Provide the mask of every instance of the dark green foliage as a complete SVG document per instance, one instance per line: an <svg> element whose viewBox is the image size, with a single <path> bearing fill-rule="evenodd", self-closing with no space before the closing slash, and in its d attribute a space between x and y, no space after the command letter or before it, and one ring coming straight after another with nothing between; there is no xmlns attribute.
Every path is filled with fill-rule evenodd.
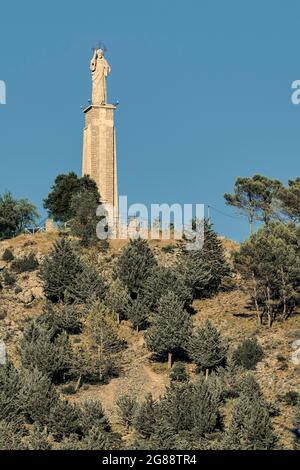
<svg viewBox="0 0 300 470"><path fill-rule="evenodd" d="M180 382L185 382L189 380L189 376L186 369L186 365L182 362L178 361L179 362L175 362L170 373L170 379L171 381Z"/></svg>
<svg viewBox="0 0 300 470"><path fill-rule="evenodd" d="M0 195L0 239L5 238L9 238L20 233L27 227L34 224L38 215L36 207L32 204L26 199L22 199L18 200L13 198L12 194L8 192Z"/></svg>
<svg viewBox="0 0 300 470"><path fill-rule="evenodd" d="M239 211L243 212L247 215L250 225L250 229L252 233L252 225L255 220L260 220L268 223L272 217L276 216L276 205L279 195L282 191L283 187L280 181L276 180L272 180L262 175L257 174L249 178L237 178L235 183L234 194L223 194L227 204L237 208Z"/></svg>
<svg viewBox="0 0 300 470"><path fill-rule="evenodd" d="M140 238L132 240L130 240L123 250L117 262L114 272L115 277L120 279L123 284L127 287L132 298L136 298L149 274L151 270L157 263L153 254L146 240Z"/></svg>
<svg viewBox="0 0 300 470"><path fill-rule="evenodd" d="M51 328L55 334L60 333L64 331L71 334L76 334L80 332L82 327L81 320L83 313L83 309L75 304L51 304L50 301L47 305L43 314L36 319L37 323L47 326L50 330Z"/></svg>
<svg viewBox="0 0 300 470"><path fill-rule="evenodd" d="M178 268L159 266L154 266L150 272L148 277L145 281L142 292L142 297L152 310L156 310L160 298L171 290L186 307L190 305L192 301L192 289L186 285L185 278Z"/></svg>
<svg viewBox="0 0 300 470"><path fill-rule="evenodd" d="M241 376L238 385L238 389L241 394L244 394L253 399L257 397L262 397L262 395L259 383L257 382L255 378L251 373L247 373L247 374Z"/></svg>
<svg viewBox="0 0 300 470"><path fill-rule="evenodd" d="M3 282L5 286L10 287L14 286L16 283L16 279L14 275L9 271L8 270L4 270L3 275Z"/></svg>
<svg viewBox="0 0 300 470"><path fill-rule="evenodd" d="M135 398L128 395L124 395L120 396L116 403L116 404L118 408L118 414L121 422L126 428L128 430L130 429L134 421L135 414L137 409L137 402Z"/></svg>
<svg viewBox="0 0 300 470"><path fill-rule="evenodd" d="M288 188L281 188L279 193L279 197L281 204L281 208L284 214L296 222L300 222L300 178L298 177L294 180L288 180Z"/></svg>
<svg viewBox="0 0 300 470"><path fill-rule="evenodd" d="M284 401L285 404L291 406L295 406L299 404L300 404L300 395L298 392L290 390L286 394L281 397L281 400Z"/></svg>
<svg viewBox="0 0 300 470"><path fill-rule="evenodd" d="M106 286L104 281L97 271L93 266L86 264L82 264L82 270L78 272L73 281L66 290L66 297L70 302L70 300L85 304L91 303L95 300L102 299L104 298Z"/></svg>
<svg viewBox="0 0 300 470"><path fill-rule="evenodd" d="M189 340L188 347L188 352L191 359L197 364L198 368L202 370L206 369L211 370L221 366L224 366L226 361L227 347L221 337L219 332L209 320L206 320L202 327L195 328Z"/></svg>
<svg viewBox="0 0 300 470"><path fill-rule="evenodd" d="M258 362L262 361L263 355L263 351L262 347L258 343L256 338L252 339L247 339L242 342L235 350L232 355L232 361L239 366L241 366L246 369L250 370L255 368Z"/></svg>
<svg viewBox="0 0 300 470"><path fill-rule="evenodd" d="M191 333L191 326L190 317L184 309L182 303L177 298L173 292L170 292L161 298L158 304L157 312L153 317L151 326L148 330L145 337L148 348L160 356L164 356L168 353L171 354L175 354L186 350L189 337Z"/></svg>
<svg viewBox="0 0 300 470"><path fill-rule="evenodd" d="M80 407L79 422L81 430L84 435L88 435L89 431L93 427L105 432L109 432L111 430L109 421L106 416L102 406L100 402L96 400L86 400Z"/></svg>
<svg viewBox="0 0 300 470"><path fill-rule="evenodd" d="M133 327L137 330L143 329L147 326L149 319L149 308L145 303L144 301L137 299L131 302L130 306L127 311L127 315L132 324Z"/></svg>
<svg viewBox="0 0 300 470"><path fill-rule="evenodd" d="M14 256L11 250L7 248L6 248L2 256L2 260L7 262L11 262L14 258Z"/></svg>
<svg viewBox="0 0 300 470"><path fill-rule="evenodd" d="M38 268L39 264L34 253L30 253L30 254L21 258L14 259L11 264L11 268L13 272L19 273L35 271Z"/></svg>
<svg viewBox="0 0 300 470"><path fill-rule="evenodd" d="M96 215L97 208L100 202L100 196L96 192L89 189L85 189L73 195L70 206L70 210L73 215L72 219L70 221L70 227L72 235L80 238L82 245L86 247L93 245L98 241L96 230L97 224L99 220Z"/></svg>
<svg viewBox="0 0 300 470"><path fill-rule="evenodd" d="M192 442L198 442L204 436L220 429L221 423L220 410L219 412L220 403L217 395L213 393L208 382L201 377L193 384L188 382L182 383L172 382L170 387L168 387L164 396L157 405L155 431L151 437L152 444L161 449L175 449L183 437L189 441L191 446L193 446Z"/></svg>
<svg viewBox="0 0 300 470"><path fill-rule="evenodd" d="M38 368L41 372L55 381L61 381L71 365L71 350L67 335L65 331L55 336L53 331L46 326L33 321L25 329L19 347L22 366L29 369Z"/></svg>
<svg viewBox="0 0 300 470"><path fill-rule="evenodd" d="M31 423L35 422L43 425L47 424L48 419L51 408L57 403L58 399L57 393L48 376L44 375L41 371L35 368L31 370L22 369L19 375L19 380L20 388L18 393L15 398L18 404L18 410L24 417L27 422Z"/></svg>
<svg viewBox="0 0 300 470"><path fill-rule="evenodd" d="M79 420L80 412L79 408L71 404L64 400L59 400L52 406L50 412L47 425L48 431L53 434L54 438L59 441L65 437L69 436L72 434L80 433L80 429Z"/></svg>
<svg viewBox="0 0 300 470"><path fill-rule="evenodd" d="M178 270L184 277L187 288L192 290L192 299L199 298L213 295L218 291L225 276L228 276L230 271L225 256L222 244L213 230L211 225L205 220L204 227L204 242L202 250L186 250L185 245L182 245L181 253L178 259Z"/></svg>
<svg viewBox="0 0 300 470"><path fill-rule="evenodd" d="M121 319L127 318L127 313L129 309L130 305L130 297L127 288L123 285L119 279L113 281L109 284L108 288L105 293L104 302L107 307L116 314L118 323L119 323Z"/></svg>
<svg viewBox="0 0 300 470"><path fill-rule="evenodd" d="M112 442L110 433L106 433L97 427L93 426L89 431L87 435L80 441L79 450L112 450L115 448Z"/></svg>
<svg viewBox="0 0 300 470"><path fill-rule="evenodd" d="M44 206L48 211L49 215L56 221L65 222L69 221L74 215L74 205L72 208L72 200L74 196L82 191L87 191L95 197L95 199L99 199L99 195L96 183L88 176L84 176L79 179L73 171L68 174L62 174L57 176L49 194L44 201Z"/></svg>
<svg viewBox="0 0 300 470"><path fill-rule="evenodd" d="M138 406L135 414L134 423L134 427L137 432L144 438L149 438L155 431L155 427L156 419L155 415L156 411L156 403L153 399L152 395L148 394L145 400Z"/></svg>
<svg viewBox="0 0 300 470"><path fill-rule="evenodd" d="M235 262L237 270L240 272L247 288L252 297L256 310L259 321L261 324L265 315L268 317L268 325L271 326L274 320L279 316L284 320L288 318L294 310L299 301L300 293L300 227L291 223L286 225L281 223L270 222L268 225L260 229L247 241L242 244L239 252L235 254Z"/></svg>
<svg viewBox="0 0 300 470"><path fill-rule="evenodd" d="M47 298L54 302L65 300L66 292L73 289L74 281L83 271L83 265L79 258L74 251L71 242L65 238L63 238L55 242L53 247L40 266L39 274L44 286L44 291Z"/></svg>
<svg viewBox="0 0 300 470"><path fill-rule="evenodd" d="M243 393L236 401L232 410L232 414L230 426L226 438L226 448L238 450L267 450L272 449L275 447L277 440L275 436L268 409L262 397L258 395L254 397Z"/></svg>
<svg viewBox="0 0 300 470"><path fill-rule="evenodd" d="M17 371L14 366L10 363L0 366L0 423L4 420L11 421L15 423L20 421L19 417L20 413L19 408L17 405L17 398L20 392L21 386L19 375Z"/></svg>

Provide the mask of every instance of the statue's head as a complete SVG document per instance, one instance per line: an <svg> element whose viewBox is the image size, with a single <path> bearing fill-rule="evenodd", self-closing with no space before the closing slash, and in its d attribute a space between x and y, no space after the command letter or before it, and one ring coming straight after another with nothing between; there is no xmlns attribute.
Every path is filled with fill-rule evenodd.
<svg viewBox="0 0 300 470"><path fill-rule="evenodd" d="M104 54L103 50L101 49L97 49L97 57L102 58Z"/></svg>

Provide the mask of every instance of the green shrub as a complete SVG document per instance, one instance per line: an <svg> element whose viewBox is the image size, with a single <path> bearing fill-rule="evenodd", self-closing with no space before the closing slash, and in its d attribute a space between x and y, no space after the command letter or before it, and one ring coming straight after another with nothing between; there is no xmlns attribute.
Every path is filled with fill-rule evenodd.
<svg viewBox="0 0 300 470"><path fill-rule="evenodd" d="M87 400L81 404L80 409L79 421L81 430L84 435L88 435L90 429L93 427L105 432L109 432L111 429L110 424L106 416L101 403L97 400Z"/></svg>
<svg viewBox="0 0 300 470"><path fill-rule="evenodd" d="M235 364L243 367L248 370L255 369L257 363L261 361L263 357L263 350L255 338L253 339L247 339L240 344L232 354L232 360Z"/></svg>
<svg viewBox="0 0 300 470"><path fill-rule="evenodd" d="M128 430L130 429L133 423L135 414L137 409L137 402L135 398L128 395L124 395L120 396L116 403L118 411L119 419L120 417L121 422L126 428Z"/></svg>
<svg viewBox="0 0 300 470"><path fill-rule="evenodd" d="M14 272L19 273L27 272L31 272L37 269L39 265L39 264L36 257L34 253L30 253L29 255L23 256L25 257L15 259L11 264L11 268Z"/></svg>
<svg viewBox="0 0 300 470"><path fill-rule="evenodd" d="M55 405L51 407L51 408L47 425L49 433L52 433L54 438L59 441L66 437L70 436L72 434L76 434L80 433L79 419L80 411L78 407L69 403L64 400L59 400Z"/></svg>
<svg viewBox="0 0 300 470"><path fill-rule="evenodd" d="M6 309L5 309L1 307L0 310L0 320L2 320L6 318L7 317L7 313Z"/></svg>
<svg viewBox="0 0 300 470"><path fill-rule="evenodd" d="M11 250L7 248L4 252L2 256L2 260L7 262L11 262L14 258L14 256Z"/></svg>
<svg viewBox="0 0 300 470"><path fill-rule="evenodd" d="M3 273L3 282L7 287L11 287L15 285L16 281L16 279L14 275L10 272L7 270L6 269Z"/></svg>
<svg viewBox="0 0 300 470"><path fill-rule="evenodd" d="M179 361L177 363L176 361L170 373L170 377L171 381L181 382L185 382L189 380L189 376L186 370L186 367L184 363Z"/></svg>
<svg viewBox="0 0 300 470"><path fill-rule="evenodd" d="M281 397L281 400L287 405L292 406L296 406L299 402L300 404L300 396L298 392L294 391L288 391L286 394Z"/></svg>
<svg viewBox="0 0 300 470"><path fill-rule="evenodd" d="M65 301L66 292L74 286L74 280L83 270L83 266L81 260L76 254L70 241L64 238L62 238L54 243L53 247L40 265L39 274L40 279L42 280L46 297L53 302Z"/></svg>
<svg viewBox="0 0 300 470"><path fill-rule="evenodd" d="M131 297L136 298L149 274L153 266L157 264L155 257L147 241L140 238L136 239L130 240L128 244L124 247L115 267L114 272L115 278L119 278L120 280L127 288Z"/></svg>

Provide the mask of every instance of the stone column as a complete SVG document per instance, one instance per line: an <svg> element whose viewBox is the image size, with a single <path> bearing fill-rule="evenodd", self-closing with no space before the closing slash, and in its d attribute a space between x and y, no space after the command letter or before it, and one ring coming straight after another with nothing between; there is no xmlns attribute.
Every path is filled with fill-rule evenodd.
<svg viewBox="0 0 300 470"><path fill-rule="evenodd" d="M113 206L114 210L114 219L117 224L118 214L118 198L117 175L116 152L116 139L114 123L114 114L115 106L108 104L96 105L92 104L83 110L85 117L85 124L83 142L82 175L88 175L96 182L103 204Z"/></svg>

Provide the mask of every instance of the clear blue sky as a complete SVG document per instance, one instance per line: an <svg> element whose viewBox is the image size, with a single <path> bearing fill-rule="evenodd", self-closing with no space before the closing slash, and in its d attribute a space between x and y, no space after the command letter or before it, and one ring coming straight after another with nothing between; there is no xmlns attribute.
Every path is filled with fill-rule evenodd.
<svg viewBox="0 0 300 470"><path fill-rule="evenodd" d="M80 107L90 96L90 82L89 63L92 46L100 39L108 46L107 57L113 70L108 83L109 101L121 101L116 116L119 183L120 194L127 194L130 202L152 203L163 202L206 202L231 215L235 213L223 203L223 192L231 192L236 177L257 172L286 181L299 175L300 137L300 107L291 104L291 82L300 78L300 3L296 1L178 0L40 1L23 1L1 2L0 13L0 80L5 80L7 87L7 104L0 107L0 151L1 159L0 192L10 190L18 197L27 197L40 207L56 175L73 170L80 174L81 165L83 117ZM245 220L226 217L214 211L212 215L217 232L240 241L249 233Z"/></svg>

